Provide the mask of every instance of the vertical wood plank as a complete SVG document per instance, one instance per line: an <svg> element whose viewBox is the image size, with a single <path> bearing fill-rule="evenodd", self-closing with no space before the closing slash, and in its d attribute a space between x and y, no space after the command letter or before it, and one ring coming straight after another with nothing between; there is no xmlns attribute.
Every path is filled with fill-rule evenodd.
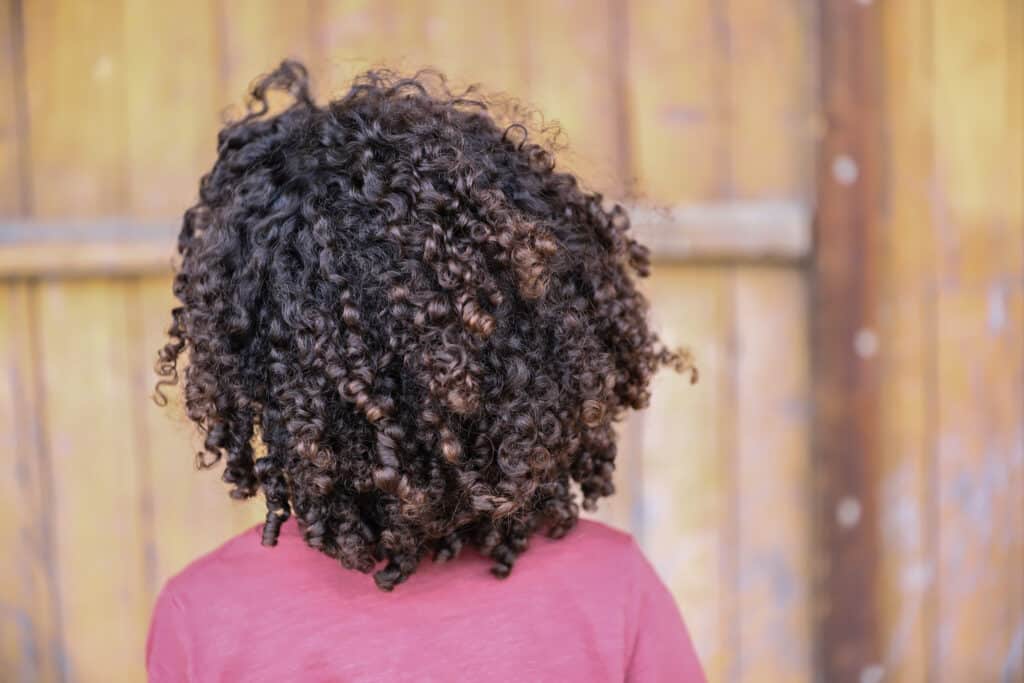
<svg viewBox="0 0 1024 683"><path fill-rule="evenodd" d="M25 169L27 118L24 83L24 56L21 9L21 3L14 0L6 0L0 7L0 94L2 98L0 105L0 215L15 215L27 211L27 179L23 177Z"/></svg>
<svg viewBox="0 0 1024 683"><path fill-rule="evenodd" d="M725 55L729 46L723 4L693 0L651 0L628 4L630 137L634 144L632 155L638 197L659 202L696 201L729 194L731 183L727 102L729 77Z"/></svg>
<svg viewBox="0 0 1024 683"><path fill-rule="evenodd" d="M46 397L43 414L54 479L50 498L56 543L55 574L62 607L62 633L66 648L66 675L76 679L135 680L142 677L141 658L124 655L142 652L149 601L143 554L141 505L148 482L143 479L144 454L137 453L135 406L131 399L132 353L137 342L127 324L127 291L120 280L100 279L88 281L53 281L37 286L30 301L39 322L39 357L42 391ZM26 81L32 84L29 93L32 202L35 215L43 218L118 214L125 210L128 194L125 95L126 63L123 50L123 6L119 3L96 6L64 0L46 0L25 4Z"/></svg>
<svg viewBox="0 0 1024 683"><path fill-rule="evenodd" d="M935 415L938 389L935 374L935 232L932 226L932 100L930 0L908 0L864 9L881 13L886 81L884 111L888 141L885 150L887 177L887 200L882 208L879 268L880 294L877 328L869 331L863 351L873 351L879 365L880 467L877 481L880 531L880 564L878 573L880 664L886 680L912 682L935 679L938 673L930 668L930 642L935 631L934 546L935 527L933 485Z"/></svg>
<svg viewBox="0 0 1024 683"><path fill-rule="evenodd" d="M879 370L874 351L877 344L879 223L876 211L882 199L881 46L880 18L875 8L859 3L831 0L823 6L822 37L823 55L822 86L827 130L819 158L817 248L813 272L813 397L816 410L814 487L818 506L814 518L820 556L815 559L817 667L824 681L849 681L874 675L881 660L876 592L879 555L876 483L880 468L879 402L880 396Z"/></svg>
<svg viewBox="0 0 1024 683"><path fill-rule="evenodd" d="M732 545L728 526L732 439L735 428L731 413L735 398L730 354L733 316L729 271L663 267L655 270L651 280L643 283L652 303L652 322L668 345L685 345L692 349L701 375L700 383L690 386L688 377L667 371L657 374L652 385L653 401L644 413L643 472L643 546L676 598L689 627L709 680L725 680L732 654L723 639L730 625L723 617L727 586L728 549Z"/></svg>
<svg viewBox="0 0 1024 683"><path fill-rule="evenodd" d="M620 124L618 94L611 86L615 60L624 58L613 52L613 0L560 0L553 2L542 0L527 0L523 5L525 17L521 39L526 44L523 53L528 99L540 109L545 121L558 123L563 131L559 140L568 147L557 155L559 164L579 174L584 186L611 195L621 196L625 183L620 155Z"/></svg>
<svg viewBox="0 0 1024 683"><path fill-rule="evenodd" d="M810 580L810 389L806 290L803 274L792 270L750 267L736 269L735 281L737 344L736 371L737 377L735 498L729 504L738 508L737 559L738 592L736 613L738 640L729 648L737 681L808 681L812 679L812 622Z"/></svg>
<svg viewBox="0 0 1024 683"><path fill-rule="evenodd" d="M15 681L55 681L64 678L64 644L62 639L60 593L56 580L53 558L54 540L54 521L49 499L52 474L40 414L42 400L37 385L36 329L30 305L30 286L23 281L0 285L0 365L4 373L0 388L0 494L7 503L8 512L0 529L0 541L6 549L19 549L0 565L0 670Z"/></svg>
<svg viewBox="0 0 1024 683"><path fill-rule="evenodd" d="M220 86L217 67L219 53L215 41L214 6L201 0L181 0L173 3L151 2L130 2L125 7L123 17L125 54L130 56L123 68L125 83L125 112L127 147L124 159L129 177L123 210L135 217L160 218L179 215L196 199L199 175L211 165L216 153L216 136L224 97L242 98L241 91L224 93Z"/></svg>
<svg viewBox="0 0 1024 683"><path fill-rule="evenodd" d="M732 0L727 5L726 25L722 30L728 33L729 112L731 185L734 195L745 198L786 198L809 199L813 188L813 151L816 140L818 56L817 49L817 7L803 0Z"/></svg>
<svg viewBox="0 0 1024 683"><path fill-rule="evenodd" d="M43 217L80 217L84 214L115 211L124 205L128 181L123 162L125 155L124 77L125 61L122 46L122 8L120 2L96 5L68 0L41 0L24 3L26 67L30 118L31 180L38 216Z"/></svg>
<svg viewBox="0 0 1024 683"><path fill-rule="evenodd" d="M520 5L514 2L468 3L458 0L435 0L413 3L394 0L376 2L356 1L322 3L316 6L316 33L320 63L326 65L322 75L332 95L344 88L356 72L376 66L385 66L412 73L423 67L434 67L446 74L454 90L479 81L487 93L508 92L521 97L525 96L524 64L521 58ZM480 31L480 27L491 23L502 25L501 32Z"/></svg>
<svg viewBox="0 0 1024 683"><path fill-rule="evenodd" d="M256 77L272 70L285 58L294 58L309 62L316 54L316 43L314 39L314 15L311 0L298 0L286 3L269 3L258 0L217 0L214 21L217 42L220 53L218 68L219 74L219 92L223 99L221 106L230 106L229 111L237 114L250 84Z"/></svg>
<svg viewBox="0 0 1024 683"><path fill-rule="evenodd" d="M939 599L936 669L943 680L1012 680L1024 674L1024 596L1024 536L1021 517L1024 480L1021 407L1024 402L1024 296L1024 228L1022 224L1022 148L1007 143L1019 140L1020 120L1009 117L1019 110L1019 84L1012 84L1010 69L1013 42L1020 42L1020 32L1009 29L1010 3L978 4L953 0L935 0L933 12L936 203L939 246L938 365L940 385L937 432L939 531L938 563Z"/></svg>
<svg viewBox="0 0 1024 683"><path fill-rule="evenodd" d="M126 290L102 279L65 284L52 281L39 286L34 304L40 318L40 361L46 402L44 411L54 475L53 499L58 555L57 569L71 678L89 680L137 680L142 677L141 658L125 654L143 652L148 598L142 555L143 541L140 516L142 489L132 415L136 407L132 394L130 362L137 342L126 322L127 306Z"/></svg>

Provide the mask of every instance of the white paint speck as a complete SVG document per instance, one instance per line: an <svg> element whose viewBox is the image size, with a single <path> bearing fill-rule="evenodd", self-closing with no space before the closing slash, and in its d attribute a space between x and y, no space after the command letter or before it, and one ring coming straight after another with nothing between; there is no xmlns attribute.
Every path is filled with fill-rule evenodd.
<svg viewBox="0 0 1024 683"><path fill-rule="evenodd" d="M918 562L904 568L901 574L901 580L902 586L906 591L917 593L924 591L931 583L933 579L934 573L930 564L926 562Z"/></svg>
<svg viewBox="0 0 1024 683"><path fill-rule="evenodd" d="M873 0L857 0L858 4L862 5L863 6L869 6L873 4Z"/></svg>
<svg viewBox="0 0 1024 683"><path fill-rule="evenodd" d="M987 299L988 325L990 330L995 331L1000 331L1005 327L1007 320L1007 295L1004 287L1000 285L995 285L989 288Z"/></svg>
<svg viewBox="0 0 1024 683"><path fill-rule="evenodd" d="M862 328L855 333L854 342L854 349L858 356L862 358L870 358L876 355L879 347L879 340L877 335L873 330L866 328Z"/></svg>
<svg viewBox="0 0 1024 683"><path fill-rule="evenodd" d="M859 176L859 169L858 165L854 159L848 155L843 154L838 156L833 160L832 167L832 173L837 182L843 185L851 185L856 182Z"/></svg>
<svg viewBox="0 0 1024 683"><path fill-rule="evenodd" d="M881 665L873 664L863 668L860 673L859 678L859 683L881 683L884 677L885 671Z"/></svg>
<svg viewBox="0 0 1024 683"><path fill-rule="evenodd" d="M113 74L114 66L113 60L108 55L101 55L96 61L93 66L92 73L93 80L97 82L102 82L110 79Z"/></svg>
<svg viewBox="0 0 1024 683"><path fill-rule="evenodd" d="M862 507L859 501L855 498L851 496L846 496L840 500L836 508L836 518L839 525L844 528L851 528L855 526L859 523L862 513Z"/></svg>

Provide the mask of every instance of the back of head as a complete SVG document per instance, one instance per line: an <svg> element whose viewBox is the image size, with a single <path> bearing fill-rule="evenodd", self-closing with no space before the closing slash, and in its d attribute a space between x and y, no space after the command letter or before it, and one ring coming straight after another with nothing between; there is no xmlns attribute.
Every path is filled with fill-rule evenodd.
<svg viewBox="0 0 1024 683"><path fill-rule="evenodd" d="M535 531L562 536L598 498L612 493L616 421L649 401L649 382L660 365L688 368L686 355L666 349L647 325L647 303L633 280L649 272L648 250L630 237L627 213L620 207L604 208L601 195L583 189L572 174L556 169L552 152L515 121L500 123L485 99L472 89L455 95L431 72L405 78L384 70L362 74L342 97L319 106L311 96L304 67L286 61L254 85L247 115L220 131L217 162L201 181L199 202L186 213L178 244L181 260L173 290L180 302L158 361L159 387L177 382L182 359L186 410L205 436L202 466L221 461L236 499L264 493L268 510L263 543L273 545L282 521L294 513L308 544L362 572L374 571L378 586L389 590L412 574L424 555L446 560L468 544L493 558L495 575L505 576ZM268 114L268 91L287 91L294 101L281 113Z"/></svg>

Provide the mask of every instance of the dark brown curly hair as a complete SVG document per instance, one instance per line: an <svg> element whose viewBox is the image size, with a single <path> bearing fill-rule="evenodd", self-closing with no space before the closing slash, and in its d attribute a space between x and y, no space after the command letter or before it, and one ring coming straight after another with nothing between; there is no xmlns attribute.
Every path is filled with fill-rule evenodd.
<svg viewBox="0 0 1024 683"><path fill-rule="evenodd" d="M206 439L197 464L206 469L222 459L233 498L249 498L262 489L268 510L262 543L275 545L281 523L294 513L307 543L352 569L374 573L377 586L388 591L410 576L426 553L445 561L470 544L494 560L493 574L505 577L535 531L559 538L574 526L580 512L611 493L616 446L613 425L627 409L647 406L651 376L662 365L691 370L686 352L667 350L647 325L647 304L630 274L648 275L649 251L628 235L629 217L621 206L602 207L602 195L582 189L574 175L556 169L551 145L533 142L523 122L499 123L498 106L473 87L455 94L436 71L406 77L381 69L361 74L343 96L320 107L312 98L305 67L287 60L253 85L245 115L219 132L217 161L200 182L199 201L186 211L177 244L181 260L172 288L181 305L173 309L168 343L158 352L157 398L166 403L161 387L175 384L184 354L184 406ZM268 92L288 92L291 105L270 115Z"/></svg>

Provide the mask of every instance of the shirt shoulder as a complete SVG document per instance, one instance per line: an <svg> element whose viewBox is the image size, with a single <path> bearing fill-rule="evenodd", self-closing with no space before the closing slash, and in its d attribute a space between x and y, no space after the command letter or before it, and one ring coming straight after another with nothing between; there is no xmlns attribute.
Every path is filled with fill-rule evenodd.
<svg viewBox="0 0 1024 683"><path fill-rule="evenodd" d="M601 558L600 564L608 568L618 577L628 576L631 578L637 575L637 570L642 570L646 560L638 540L629 532L593 519L580 519L573 530L563 539L547 542L565 545L565 550L571 553Z"/></svg>
<svg viewBox="0 0 1024 683"><path fill-rule="evenodd" d="M220 545L196 558L179 571L168 578L162 590L170 596L179 596L209 581L211 575L229 571L232 565L261 549L261 534L263 523L248 528L244 531L224 541Z"/></svg>
<svg viewBox="0 0 1024 683"><path fill-rule="evenodd" d="M627 555L631 554L639 549L636 539L631 533L594 519L580 519L573 530L569 532L567 536L554 542L559 543L566 542L571 545L578 545L590 551Z"/></svg>

